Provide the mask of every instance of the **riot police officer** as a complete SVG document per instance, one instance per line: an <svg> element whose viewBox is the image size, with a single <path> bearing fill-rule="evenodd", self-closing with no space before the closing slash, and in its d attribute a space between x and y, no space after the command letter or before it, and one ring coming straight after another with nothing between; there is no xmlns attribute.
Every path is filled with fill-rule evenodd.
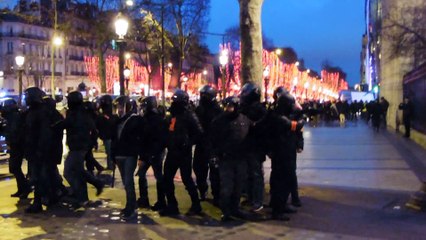
<svg viewBox="0 0 426 240"><path fill-rule="evenodd" d="M150 207L148 195L148 186L146 177L146 173L150 166L152 167L156 181L157 195L157 202L152 206L151 210L158 211L164 209L166 205L164 190L163 175L163 163L167 139L167 124L161 113L159 111L157 101L155 96L150 96L142 99L141 104L141 108L143 116L142 121L141 143L142 149L141 159L138 162L139 168L138 172L139 178L139 187L140 197L138 200L139 207L148 208Z"/></svg>
<svg viewBox="0 0 426 240"><path fill-rule="evenodd" d="M9 160L9 172L14 175L16 180L17 186L17 192L11 195L11 197L18 197L24 200L32 190L28 181L25 177L21 168L24 154L23 147L23 141L24 133L23 129L24 125L24 117L23 113L19 109L17 103L14 99L7 99L2 102L0 112L5 121L4 126L0 126L1 129L6 139L6 142L9 148L10 157Z"/></svg>
<svg viewBox="0 0 426 240"><path fill-rule="evenodd" d="M30 171L30 179L34 185L34 199L31 205L26 209L26 213L38 213L42 211L42 198L47 196L45 185L47 180L46 171L49 152L51 151L51 133L52 133L50 124L48 111L42 99L45 94L42 90L36 87L31 87L25 90L25 100L28 107L25 118L25 136L24 155L28 162Z"/></svg>
<svg viewBox="0 0 426 240"><path fill-rule="evenodd" d="M246 156L241 153L248 151L247 139L252 122L244 115L239 113L238 109L239 105L239 99L235 97L227 97L224 101L225 112L220 115L212 122L211 135L212 142L214 153L219 159L218 163L219 167L220 183L220 207L222 211L222 221L230 221L231 217L244 218L244 216L239 209L240 198L244 180L247 175L247 165Z"/></svg>
<svg viewBox="0 0 426 240"><path fill-rule="evenodd" d="M93 141L93 134L95 134L96 130L95 124L92 118L83 107L83 97L81 93L77 91L75 91L68 94L68 109L65 120L55 125L56 128L61 129L66 129L66 136L67 144L69 148L69 152L64 165L64 176L70 185L72 191L73 201L72 199L73 208L77 209L78 208L85 205L88 201L87 183L86 172L84 166L84 162L87 152L91 149Z"/></svg>
<svg viewBox="0 0 426 240"><path fill-rule="evenodd" d="M248 202L251 206L253 211L258 211L263 208L264 186L264 180L263 163L266 159L265 149L262 148L263 144L263 137L262 124L267 112L266 108L260 101L261 94L259 87L252 83L247 83L242 87L240 96L241 104L241 113L248 117L252 121L254 126L251 128L247 139L249 146L248 150L246 154L248 165L248 175L247 182L245 187L248 199Z"/></svg>
<svg viewBox="0 0 426 240"><path fill-rule="evenodd" d="M189 97L187 93L179 89L174 92L172 99L172 103L169 110L170 116L168 119L168 141L167 148L168 150L164 167L164 184L167 201L167 208L160 212L161 215L175 215L179 214L178 204L175 197L173 180L178 169L180 169L181 177L191 199L192 204L188 214L197 214L202 211L196 186L192 178L192 146L197 143L203 131L203 130L195 113L188 109L189 101Z"/></svg>
<svg viewBox="0 0 426 240"><path fill-rule="evenodd" d="M291 121L291 114L295 112L297 105L293 96L281 87L275 90L274 96L275 101L268 117L270 146L271 168L270 185L272 216L274 219L286 221L290 219L283 213L292 213L296 211L288 207L287 200L291 192L293 203L300 201L297 193L294 188L297 188L296 165L297 152L300 152L303 147L303 138L301 130L303 126L303 120L295 121Z"/></svg>
<svg viewBox="0 0 426 240"><path fill-rule="evenodd" d="M99 133L99 137L103 142L105 150L107 157L107 169L113 170L113 160L111 154L111 139L112 135L113 127L118 117L113 113L113 101L111 95L104 95L99 98L99 104L100 110L96 121L96 125Z"/></svg>
<svg viewBox="0 0 426 240"><path fill-rule="evenodd" d="M215 117L217 117L222 111L216 99L217 90L207 84L200 89L200 99L199 104L196 108L195 111L205 132L202 137L200 143L196 145L194 156L193 167L196 178L196 181L201 200L205 200L208 188L207 179L209 171L209 161L212 157L211 144L209 137L209 131L211 123ZM219 197L220 191L218 171L211 163L210 166L210 175L211 189L215 204L219 203Z"/></svg>

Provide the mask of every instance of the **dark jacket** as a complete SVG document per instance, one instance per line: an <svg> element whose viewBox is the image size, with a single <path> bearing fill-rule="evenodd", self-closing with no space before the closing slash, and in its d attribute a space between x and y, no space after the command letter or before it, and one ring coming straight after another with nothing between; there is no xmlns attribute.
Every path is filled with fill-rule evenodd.
<svg viewBox="0 0 426 240"><path fill-rule="evenodd" d="M52 129L51 150L48 155L49 160L50 159L51 163L57 164L61 164L63 151L63 142L62 144L63 136L63 129L53 128ZM48 108L48 109L50 124L52 127L56 123L64 120L64 118L56 108Z"/></svg>
<svg viewBox="0 0 426 240"><path fill-rule="evenodd" d="M49 114L48 110L46 106L42 104L32 105L26 112L25 115L24 132L25 130L25 146L24 144L25 152L25 157L29 162L33 161L37 163L42 163L46 162L48 154L51 150L51 143L53 132L50 123Z"/></svg>
<svg viewBox="0 0 426 240"><path fill-rule="evenodd" d="M99 138L103 140L107 140L112 138L113 133L113 129L118 118L117 116L112 114L101 113L97 116L96 121L96 126L98 130Z"/></svg>
<svg viewBox="0 0 426 240"><path fill-rule="evenodd" d="M5 125L1 127L1 131L5 138L6 138L6 142L9 147L22 148L23 146L24 135L24 131L23 130L25 117L23 113L18 110L14 110L10 112L6 112L2 113L3 118L4 116L5 121Z"/></svg>
<svg viewBox="0 0 426 240"><path fill-rule="evenodd" d="M167 147L169 152L180 153L184 153L191 150L193 145L199 142L203 133L203 129L196 115L193 111L186 109L174 112L172 109L171 114L167 121L168 125L168 140Z"/></svg>
<svg viewBox="0 0 426 240"><path fill-rule="evenodd" d="M403 122L408 122L412 120L414 113L414 107L411 101L407 102L409 103L402 103L399 105L399 109L402 110L403 110Z"/></svg>
<svg viewBox="0 0 426 240"><path fill-rule="evenodd" d="M284 116L276 113L272 111L268 115L268 121L269 129L268 133L270 141L270 146L271 158L274 165L279 164L291 164L291 162L295 162L297 157L297 149L303 149L304 145L303 132L302 134L301 128L303 127L303 123L297 123L296 128L292 128L290 117ZM283 162L276 162L276 160L281 161Z"/></svg>
<svg viewBox="0 0 426 240"><path fill-rule="evenodd" d="M214 154L218 156L221 159L225 159L229 157L236 159L244 159L244 157L240 157L245 154L250 146L247 141L247 139L252 122L245 115L238 113L231 113L225 112L220 115L212 122L211 131L211 137L213 148ZM224 158L224 156L228 156Z"/></svg>
<svg viewBox="0 0 426 240"><path fill-rule="evenodd" d="M134 114L129 113L124 116L118 119L118 121L116 122L112 132L112 139L111 152L113 157L122 156L131 156L138 157L141 153L141 140L142 124L141 116Z"/></svg>
<svg viewBox="0 0 426 240"><path fill-rule="evenodd" d="M96 129L95 124L92 118L82 106L79 108L67 111L65 120L58 123L53 126L58 129L66 129L67 133L66 140L67 138L67 144L71 152L72 151L91 150L93 143L93 135L96 134Z"/></svg>
<svg viewBox="0 0 426 240"><path fill-rule="evenodd" d="M150 111L145 113L141 120L141 142L142 152L141 156L142 160L147 160L154 156L158 155L162 153L166 147L167 141L167 135L168 131L167 128L167 124L165 120L160 113L154 111Z"/></svg>
<svg viewBox="0 0 426 240"><path fill-rule="evenodd" d="M261 102L255 102L247 106L242 106L241 113L245 115L252 123L253 126L251 128L247 139L247 143L249 147L248 151L258 151L265 152L265 149L263 149L263 142L265 141L263 132L264 130L262 121L264 121L267 113L267 109Z"/></svg>

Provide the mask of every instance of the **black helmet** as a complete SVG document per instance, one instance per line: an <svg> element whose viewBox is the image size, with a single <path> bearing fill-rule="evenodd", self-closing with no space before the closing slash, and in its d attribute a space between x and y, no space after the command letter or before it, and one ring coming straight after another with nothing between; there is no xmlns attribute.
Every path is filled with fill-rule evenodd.
<svg viewBox="0 0 426 240"><path fill-rule="evenodd" d="M0 105L0 111L3 113L11 112L18 109L18 106L16 101L12 98L7 98L2 101Z"/></svg>
<svg viewBox="0 0 426 240"><path fill-rule="evenodd" d="M146 111L151 111L155 109L157 109L158 105L157 100L155 96L148 96L144 98L143 98L141 102L141 108L145 109L143 110Z"/></svg>
<svg viewBox="0 0 426 240"><path fill-rule="evenodd" d="M225 98L223 101L223 106L225 107L229 105L231 105L235 107L236 108L238 107L240 103L240 99L238 97L234 96L232 96Z"/></svg>
<svg viewBox="0 0 426 240"><path fill-rule="evenodd" d="M250 104L254 102L260 101L261 93L261 92L260 88L256 85L252 83L246 83L242 88L240 94L240 99L242 104Z"/></svg>
<svg viewBox="0 0 426 240"><path fill-rule="evenodd" d="M56 109L56 101L49 96L44 96L43 99L43 103L51 109Z"/></svg>
<svg viewBox="0 0 426 240"><path fill-rule="evenodd" d="M275 102L275 110L280 114L287 115L287 116L292 113L292 112L295 108L296 103L295 99L289 92L285 91L278 94L277 95L277 99Z"/></svg>
<svg viewBox="0 0 426 240"><path fill-rule="evenodd" d="M216 89L209 85L205 85L199 89L200 95L200 101L206 101L210 102L215 100L216 98L217 93Z"/></svg>
<svg viewBox="0 0 426 240"><path fill-rule="evenodd" d="M278 101L276 100L283 94L288 93L288 92L284 87L280 86L281 87L278 87L275 89L273 93L273 97L274 101Z"/></svg>
<svg viewBox="0 0 426 240"><path fill-rule="evenodd" d="M114 100L114 106L120 106L125 108L125 112L127 113L128 112L132 109L132 105L129 97L127 96L120 96Z"/></svg>
<svg viewBox="0 0 426 240"><path fill-rule="evenodd" d="M179 102L184 104L185 105L189 104L189 98L188 94L184 91L180 89L176 89L172 97L172 102L176 102L175 103Z"/></svg>
<svg viewBox="0 0 426 240"><path fill-rule="evenodd" d="M76 91L72 91L74 92L70 92L67 97L68 104L68 108L71 109L77 108L83 104L83 97L81 93L82 92Z"/></svg>
<svg viewBox="0 0 426 240"><path fill-rule="evenodd" d="M105 106L112 106L113 99L112 98L110 95L104 95L99 98L99 103L101 108Z"/></svg>
<svg viewBox="0 0 426 240"><path fill-rule="evenodd" d="M31 106L33 105L40 104L44 101L42 100L45 95L45 94L40 88L36 87L30 87L25 90L25 101L27 106Z"/></svg>

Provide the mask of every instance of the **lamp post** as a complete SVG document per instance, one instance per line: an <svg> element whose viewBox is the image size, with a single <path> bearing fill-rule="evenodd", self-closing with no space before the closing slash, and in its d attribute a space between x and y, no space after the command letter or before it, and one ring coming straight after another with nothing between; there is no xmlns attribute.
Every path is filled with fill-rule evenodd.
<svg viewBox="0 0 426 240"><path fill-rule="evenodd" d="M22 104L22 80L23 66L25 62L25 57L20 55L19 55L15 57L15 62L18 68L18 84L19 94L18 105L21 106Z"/></svg>
<svg viewBox="0 0 426 240"><path fill-rule="evenodd" d="M219 63L221 64L222 68L222 98L223 100L226 96L226 87L225 87L227 79L226 68L227 63L228 65L228 58L229 58L228 54L228 50L224 49L221 53L219 57Z"/></svg>
<svg viewBox="0 0 426 240"><path fill-rule="evenodd" d="M60 47L63 43L63 38L57 35L54 35L53 39L52 40L51 59L51 94L53 99L55 99L55 59L55 47Z"/></svg>
<svg viewBox="0 0 426 240"><path fill-rule="evenodd" d="M188 77L186 76L184 76L182 80L184 84L184 91L187 92L188 88L187 81L188 83Z"/></svg>
<svg viewBox="0 0 426 240"><path fill-rule="evenodd" d="M123 73L126 83L126 91L129 92L129 79L131 72L131 70L126 66L123 71Z"/></svg>
<svg viewBox="0 0 426 240"><path fill-rule="evenodd" d="M125 39L124 38L127 33L128 27L129 27L129 23L127 19L120 13L119 13L116 18L115 23L115 31L118 36L117 44L119 49L119 74L120 94L121 96L125 95L124 76L124 52L126 45Z"/></svg>
<svg viewBox="0 0 426 240"><path fill-rule="evenodd" d="M270 71L269 66L266 66L263 72L264 82L265 94L264 92L265 96L265 102L268 102L268 88L270 77L269 79L270 73Z"/></svg>
<svg viewBox="0 0 426 240"><path fill-rule="evenodd" d="M204 68L203 73L205 84L207 84L208 83L207 78L208 71L205 69Z"/></svg>

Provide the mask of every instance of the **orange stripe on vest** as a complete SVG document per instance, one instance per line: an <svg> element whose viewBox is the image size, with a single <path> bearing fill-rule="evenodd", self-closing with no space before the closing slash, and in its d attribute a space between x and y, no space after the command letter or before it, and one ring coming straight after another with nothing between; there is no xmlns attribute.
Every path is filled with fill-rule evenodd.
<svg viewBox="0 0 426 240"><path fill-rule="evenodd" d="M171 122L169 126L169 131L172 131L172 133L175 129L176 118L175 117L171 119Z"/></svg>
<svg viewBox="0 0 426 240"><path fill-rule="evenodd" d="M291 131L296 131L297 126L297 122L296 121L292 121L291 124Z"/></svg>

